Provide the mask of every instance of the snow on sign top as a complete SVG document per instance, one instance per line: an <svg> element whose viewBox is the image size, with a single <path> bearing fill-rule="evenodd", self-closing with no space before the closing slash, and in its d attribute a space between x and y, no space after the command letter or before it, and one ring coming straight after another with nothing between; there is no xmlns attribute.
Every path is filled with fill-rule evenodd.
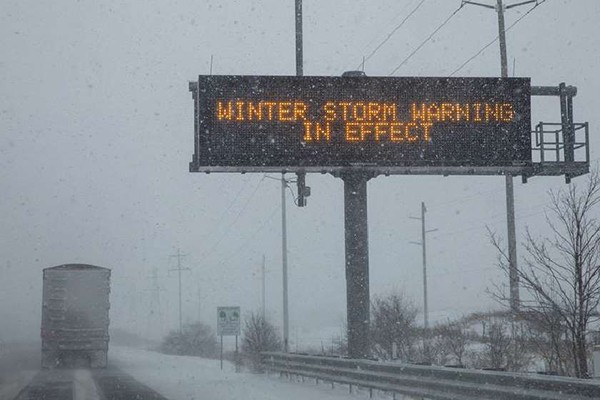
<svg viewBox="0 0 600 400"><path fill-rule="evenodd" d="M285 166L288 170L315 169L322 167L347 167L359 165L383 167L430 166L479 166L486 167L531 165L530 78L327 77L257 76L200 76L197 83L191 85L195 101L195 153L190 168L192 172L243 170L248 167L261 171Z"/></svg>
<svg viewBox="0 0 600 400"><path fill-rule="evenodd" d="M241 331L240 326L240 307L217 307L217 336L239 336Z"/></svg>

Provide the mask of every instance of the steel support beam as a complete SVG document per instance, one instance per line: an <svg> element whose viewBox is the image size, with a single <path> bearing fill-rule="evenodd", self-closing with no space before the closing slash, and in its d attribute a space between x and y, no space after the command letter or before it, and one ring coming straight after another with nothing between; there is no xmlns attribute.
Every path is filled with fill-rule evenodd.
<svg viewBox="0 0 600 400"><path fill-rule="evenodd" d="M563 93L568 96L574 97L577 93L577 87L571 86L563 86L561 89L561 86L531 86L531 96L559 96Z"/></svg>
<svg viewBox="0 0 600 400"><path fill-rule="evenodd" d="M355 359L366 358L370 356L369 335L370 305L369 286L368 228L367 209L367 182L372 175L358 172L349 172L341 175L344 183L345 240L345 255L346 273L348 356Z"/></svg>

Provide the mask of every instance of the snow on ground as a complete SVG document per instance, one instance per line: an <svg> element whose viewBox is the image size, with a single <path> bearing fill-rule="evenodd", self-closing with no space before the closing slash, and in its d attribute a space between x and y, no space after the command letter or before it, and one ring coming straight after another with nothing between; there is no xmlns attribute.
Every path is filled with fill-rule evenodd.
<svg viewBox="0 0 600 400"><path fill-rule="evenodd" d="M14 399L21 390L28 384L39 369L40 361L40 343L4 343L0 351L0 400L9 399Z"/></svg>
<svg viewBox="0 0 600 400"><path fill-rule="evenodd" d="M110 363L120 368L151 388L171 400L209 400L213 399L228 400L311 400L368 399L368 391L361 391L348 395L348 386L338 385L332 390L330 384L315 385L314 380L307 380L303 383L280 378L278 374L254 374L247 372L236 373L233 364L225 362L221 372L219 360L211 360L194 357L164 355L156 352L130 348L112 346L109 355Z"/></svg>
<svg viewBox="0 0 600 400"><path fill-rule="evenodd" d="M0 400L10 399L14 399L19 393L32 379L37 371L30 370L28 371L19 371L5 377L5 379L0 379Z"/></svg>

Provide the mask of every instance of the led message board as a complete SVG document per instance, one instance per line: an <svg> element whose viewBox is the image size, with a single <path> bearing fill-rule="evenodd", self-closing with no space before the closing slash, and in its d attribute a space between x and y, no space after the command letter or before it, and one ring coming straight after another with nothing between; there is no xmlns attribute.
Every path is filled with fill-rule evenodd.
<svg viewBox="0 0 600 400"><path fill-rule="evenodd" d="M315 77L269 76L200 76L197 84L191 85L195 101L195 152L190 171L272 171L277 169L315 171L321 169L363 166L387 168L402 167L502 167L531 165L530 79L526 78Z"/></svg>

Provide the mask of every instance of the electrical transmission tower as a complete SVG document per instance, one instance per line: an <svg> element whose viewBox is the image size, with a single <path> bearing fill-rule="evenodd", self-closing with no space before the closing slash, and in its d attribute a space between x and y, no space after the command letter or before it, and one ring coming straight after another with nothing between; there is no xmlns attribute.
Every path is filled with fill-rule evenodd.
<svg viewBox="0 0 600 400"><path fill-rule="evenodd" d="M182 271L189 271L189 268L183 268L181 264L181 259L187 256L186 254L181 254L179 247L177 250L177 254L169 256L177 258L177 267L173 269L170 269L170 271L178 271L178 294L179 316L179 332L182 333L182 284L181 275Z"/></svg>

